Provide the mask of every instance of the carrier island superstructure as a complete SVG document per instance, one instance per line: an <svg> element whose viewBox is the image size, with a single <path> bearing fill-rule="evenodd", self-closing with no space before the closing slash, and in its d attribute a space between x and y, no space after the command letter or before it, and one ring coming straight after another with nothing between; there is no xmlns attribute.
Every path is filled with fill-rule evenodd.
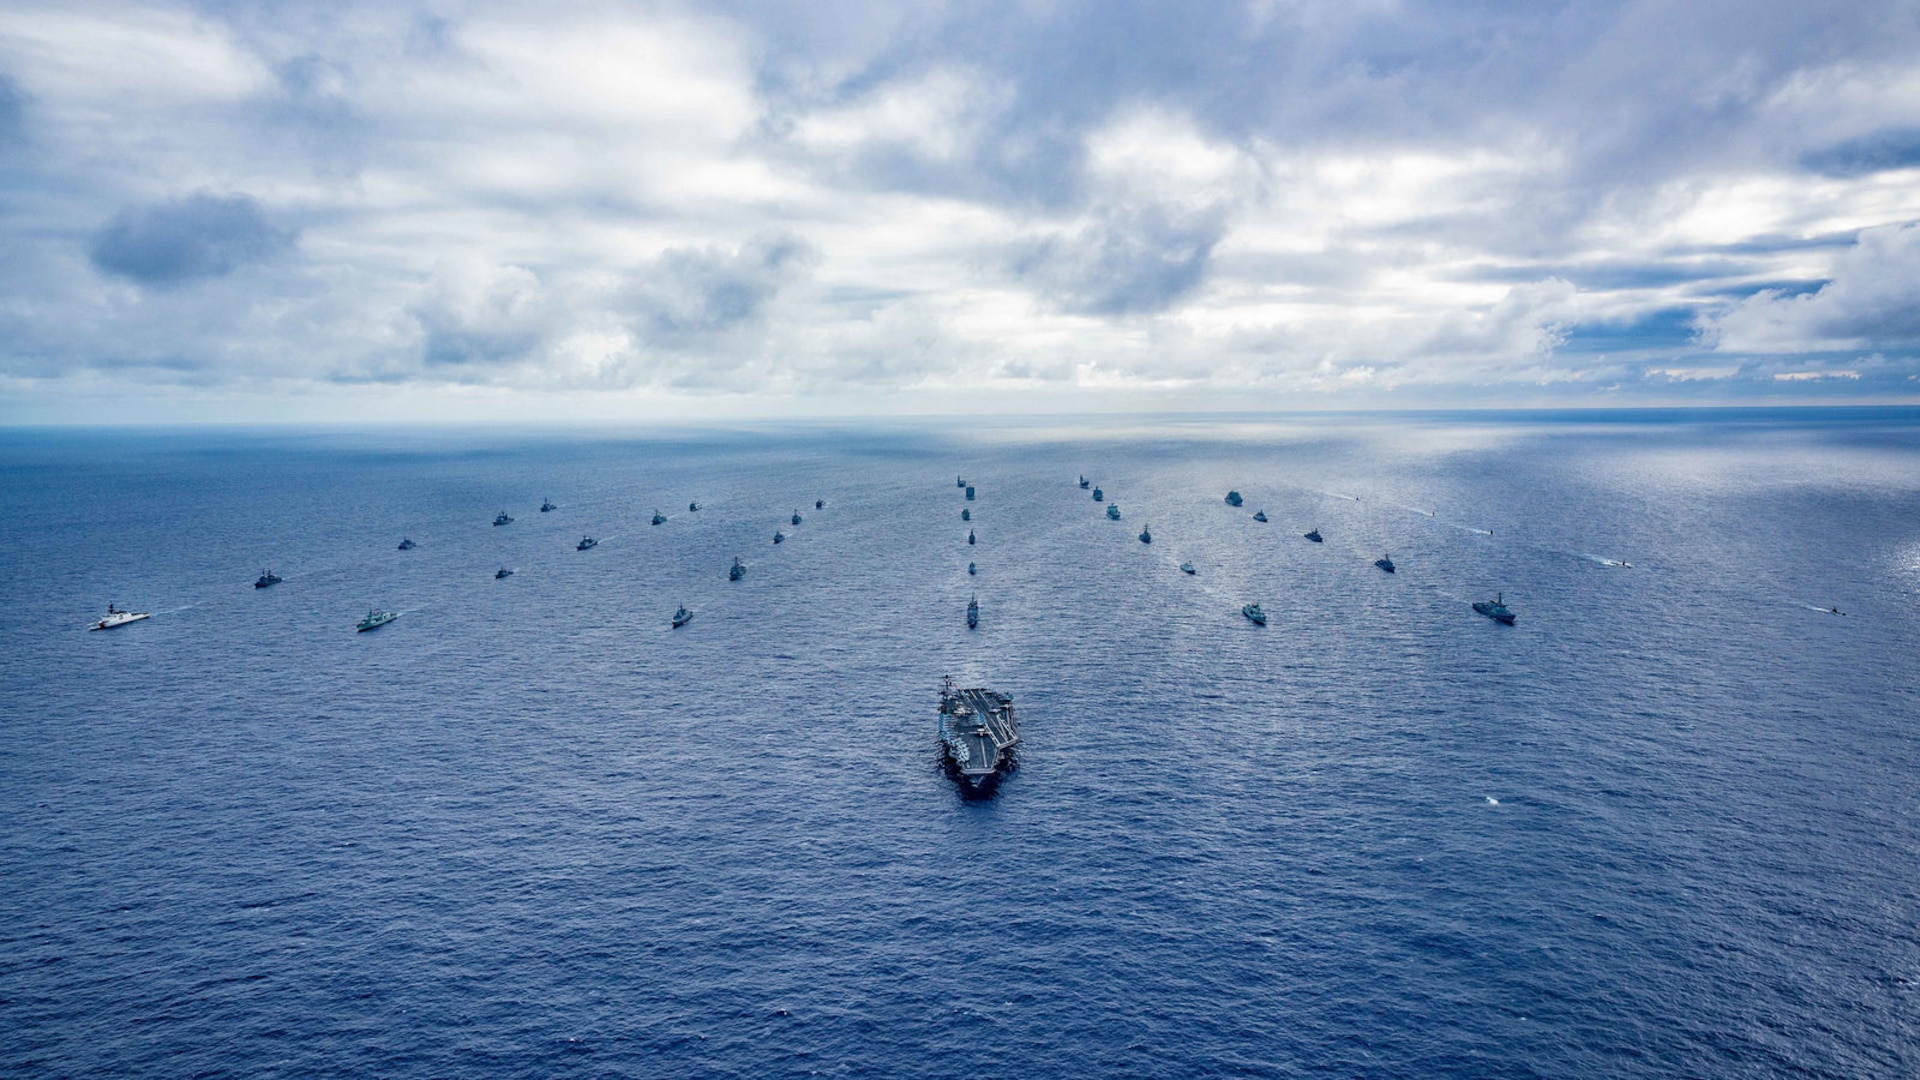
<svg viewBox="0 0 1920 1080"><path fill-rule="evenodd" d="M967 790L984 793L994 787L1003 773L1012 766L1012 752L1019 739L1017 721L1010 696L985 688L955 689L952 679L943 680L939 717L941 738L946 764Z"/></svg>

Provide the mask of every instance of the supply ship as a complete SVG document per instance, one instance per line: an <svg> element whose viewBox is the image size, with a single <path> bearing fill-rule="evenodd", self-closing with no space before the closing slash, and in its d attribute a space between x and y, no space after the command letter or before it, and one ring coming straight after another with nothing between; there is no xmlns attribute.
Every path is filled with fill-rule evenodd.
<svg viewBox="0 0 1920 1080"><path fill-rule="evenodd" d="M983 688L956 689L949 676L942 682L939 720L944 762L949 773L957 779L966 793L985 795L997 787L1000 777L1013 766L1012 750L1019 740L1017 723L1010 696Z"/></svg>

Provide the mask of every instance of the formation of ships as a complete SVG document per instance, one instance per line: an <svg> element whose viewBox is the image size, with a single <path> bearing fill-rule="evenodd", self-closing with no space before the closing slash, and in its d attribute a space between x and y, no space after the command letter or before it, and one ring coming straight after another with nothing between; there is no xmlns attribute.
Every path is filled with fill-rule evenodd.
<svg viewBox="0 0 1920 1080"><path fill-rule="evenodd" d="M1014 766L1014 750L1020 738L1011 696L986 687L956 688L950 677L942 682L938 711L938 732L944 766L968 794L989 793ZM150 613L130 611L110 603L106 614L87 628L91 630L112 629L150 618ZM1517 616L1505 605L1503 594L1493 599L1473 602L1472 610L1500 624L1514 626ZM1083 475L1078 478L1079 489L1090 491L1093 502L1103 505L1106 519L1119 522L1123 516L1119 503ZM355 624L355 632L373 631L398 619L400 613L372 608ZM1246 620L1258 627L1267 626L1267 614L1258 601L1246 603L1241 610ZM982 618L978 594L970 596L964 617L968 630L978 630ZM681 603L668 621L671 629L678 630L693 621L694 612ZM962 506L961 520L969 525L966 542L970 548L979 544L971 506ZM267 589L285 580L270 569L263 569L252 587ZM978 502L977 488L960 475L955 481L967 504ZM728 580L738 582L747 575L747 565L736 556L728 570ZM1388 553L1373 562L1382 572L1393 574L1397 569ZM597 547L599 540L584 534L574 548L583 553ZM515 520L504 508L492 520L494 528L513 524ZM1238 491L1228 491L1224 501L1231 507L1242 507L1245 501ZM786 521L791 528L801 527L805 516L795 508ZM1308 542L1324 543L1324 536L1317 527L1302 535ZM1153 543L1150 526L1143 525L1137 539L1146 546ZM549 499L543 499L538 511L544 515L560 508ZM516 572L503 564L493 575L497 581L511 576ZM397 545L400 551L411 551L418 545L408 536ZM1199 573L1191 562L1181 562L1178 570L1189 576ZM655 508L649 522L656 527L668 519ZM788 537L777 528L771 542L781 545ZM978 576L977 562L967 563L968 576ZM1253 521L1268 522L1264 511L1255 511ZM688 503L690 514L702 509L697 500ZM824 499L815 499L814 509L824 509Z"/></svg>

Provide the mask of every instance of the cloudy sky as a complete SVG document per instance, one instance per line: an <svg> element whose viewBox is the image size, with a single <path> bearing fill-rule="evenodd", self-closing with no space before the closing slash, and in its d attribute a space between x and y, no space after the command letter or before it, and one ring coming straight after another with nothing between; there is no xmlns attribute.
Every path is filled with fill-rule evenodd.
<svg viewBox="0 0 1920 1080"><path fill-rule="evenodd" d="M922 3L517 4L0 2L0 421L745 415L1005 409L1312 408L1920 400L1920 6L1911 0L1562 2Z"/></svg>

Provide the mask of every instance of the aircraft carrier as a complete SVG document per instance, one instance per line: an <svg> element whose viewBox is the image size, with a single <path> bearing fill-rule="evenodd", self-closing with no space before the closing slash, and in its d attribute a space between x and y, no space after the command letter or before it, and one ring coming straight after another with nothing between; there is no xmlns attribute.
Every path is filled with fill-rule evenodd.
<svg viewBox="0 0 1920 1080"><path fill-rule="evenodd" d="M985 688L955 689L950 678L943 682L940 709L940 733L947 768L969 794L986 794L996 787L1001 776L1013 766L1012 750L1019 740L1017 721L1010 696Z"/></svg>

